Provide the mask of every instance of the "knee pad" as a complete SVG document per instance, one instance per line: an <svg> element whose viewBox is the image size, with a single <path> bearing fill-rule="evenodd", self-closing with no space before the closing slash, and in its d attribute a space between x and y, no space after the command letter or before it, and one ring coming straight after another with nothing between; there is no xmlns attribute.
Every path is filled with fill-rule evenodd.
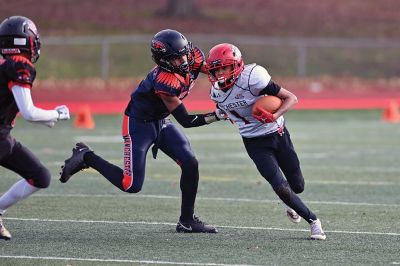
<svg viewBox="0 0 400 266"><path fill-rule="evenodd" d="M302 193L304 190L304 182L300 184L295 184L291 185L292 190L297 194Z"/></svg>
<svg viewBox="0 0 400 266"><path fill-rule="evenodd" d="M36 171L32 172L32 176L27 179L28 183L35 187L40 188L46 188L50 185L51 175L51 174L48 169L43 166L40 166Z"/></svg>

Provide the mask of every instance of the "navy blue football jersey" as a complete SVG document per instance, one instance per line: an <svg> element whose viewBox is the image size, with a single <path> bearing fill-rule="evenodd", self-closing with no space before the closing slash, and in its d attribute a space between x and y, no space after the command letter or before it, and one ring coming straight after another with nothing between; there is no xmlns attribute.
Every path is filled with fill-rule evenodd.
<svg viewBox="0 0 400 266"><path fill-rule="evenodd" d="M162 119L168 116L170 113L165 105L159 95L162 94L173 96L177 96L181 100L187 96L199 74L201 68L205 59L203 52L198 48L194 46L194 60L188 60L193 61L189 66L189 73L184 76L174 73L169 72L157 66L151 70L145 79L141 81L141 82L131 95L131 99L125 111L126 115L142 120L151 121Z"/></svg>
<svg viewBox="0 0 400 266"><path fill-rule="evenodd" d="M0 128L3 127L11 126L16 116L19 111L11 90L14 85L17 85L29 89L31 89L36 76L36 71L33 64L29 60L22 56L12 56L5 59L0 59Z"/></svg>

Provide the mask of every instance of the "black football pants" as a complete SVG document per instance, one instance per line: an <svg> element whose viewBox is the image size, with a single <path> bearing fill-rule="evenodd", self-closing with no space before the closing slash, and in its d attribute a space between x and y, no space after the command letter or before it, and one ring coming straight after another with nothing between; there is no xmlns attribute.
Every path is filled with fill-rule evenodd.
<svg viewBox="0 0 400 266"><path fill-rule="evenodd" d="M128 193L138 193L142 188L145 179L146 157L148 151L153 144L152 154L155 158L158 149L162 151L176 162L182 170L180 182L180 186L182 194L181 219L186 220L192 219L194 211L194 207L197 191L199 179L199 175L198 162L191 148L189 141L182 131L167 119L150 122L144 122L128 116L124 116L122 131L124 142L124 164L123 169L115 165L108 162L94 153L87 153L84 158L87 165L95 169L113 184L121 190Z"/></svg>
<svg viewBox="0 0 400 266"><path fill-rule="evenodd" d="M277 132L264 136L252 138L243 138L243 141L248 154L255 164L261 175L269 182L273 189L282 201L298 213L302 217L309 222L311 222L316 219L315 214L311 212L296 194L301 193L304 189L304 179L300 167L300 163L291 140L288 130L284 127L283 134Z"/></svg>
<svg viewBox="0 0 400 266"><path fill-rule="evenodd" d="M11 136L7 135L0 138L0 165L18 174L25 179L33 186L40 188L46 188L50 185L51 175L49 171L32 152L17 141Z"/></svg>

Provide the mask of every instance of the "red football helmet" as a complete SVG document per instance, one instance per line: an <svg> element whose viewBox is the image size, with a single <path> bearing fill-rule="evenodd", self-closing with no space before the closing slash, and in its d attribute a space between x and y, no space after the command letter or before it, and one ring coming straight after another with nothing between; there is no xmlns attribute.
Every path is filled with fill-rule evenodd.
<svg viewBox="0 0 400 266"><path fill-rule="evenodd" d="M244 64L240 50L235 46L231 44L226 43L222 43L215 46L211 49L208 55L206 62L206 68L208 72L208 76L210 81L213 85L215 89L219 89L226 90L233 86L240 74L244 68ZM217 78L215 74L216 70L228 66L232 66L232 71L228 73L218 77Z"/></svg>

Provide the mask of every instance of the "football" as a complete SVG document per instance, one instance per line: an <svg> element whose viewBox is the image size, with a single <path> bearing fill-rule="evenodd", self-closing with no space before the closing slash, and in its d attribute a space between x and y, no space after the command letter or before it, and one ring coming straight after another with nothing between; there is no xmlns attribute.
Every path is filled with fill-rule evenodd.
<svg viewBox="0 0 400 266"><path fill-rule="evenodd" d="M271 113L275 113L277 109L278 110L282 103L282 100L278 97L270 95L259 98L253 105L252 112L253 114L257 114L256 109L256 107L258 107L267 111Z"/></svg>

